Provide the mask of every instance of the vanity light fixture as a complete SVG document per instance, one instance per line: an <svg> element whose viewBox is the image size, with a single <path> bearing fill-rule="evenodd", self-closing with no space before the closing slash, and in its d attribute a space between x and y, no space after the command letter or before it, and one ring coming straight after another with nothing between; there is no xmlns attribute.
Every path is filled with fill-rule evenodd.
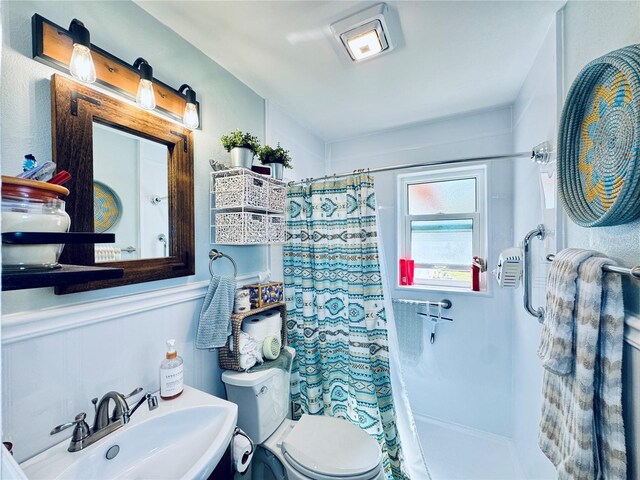
<svg viewBox="0 0 640 480"><path fill-rule="evenodd" d="M386 4L380 3L332 24L331 28L336 38L345 48L350 59L356 62L371 58L390 51L395 47L391 40L389 24L385 16L389 9Z"/></svg>
<svg viewBox="0 0 640 480"><path fill-rule="evenodd" d="M90 32L81 21L74 19L70 22L69 30L73 43L73 50L69 66L69 70L72 76L78 80L85 83L94 83L96 80L96 72L94 63L91 55Z"/></svg>
<svg viewBox="0 0 640 480"><path fill-rule="evenodd" d="M186 97L186 103L183 116L183 124L188 128L193 129L197 129L199 125L199 118L198 111L196 105L196 93L188 84L183 84L178 90L178 92L183 93Z"/></svg>
<svg viewBox="0 0 640 480"><path fill-rule="evenodd" d="M136 103L142 108L146 110L153 110L156 106L156 101L153 86L153 69L145 59L139 56L133 64L134 69L139 70L140 78L136 98Z"/></svg>
<svg viewBox="0 0 640 480"><path fill-rule="evenodd" d="M66 73L71 73L76 80L87 83L95 79L95 83L117 95L137 102L141 107L146 108L179 124L184 126L187 96L161 81L153 77L153 69L144 59L138 59L135 66L113 55L96 45L89 43L89 32L79 20L73 19L68 30L35 13L32 17L32 56L39 62ZM71 61L75 50L80 51L81 59L90 60L83 63L78 60ZM199 106L194 94L195 109L199 112ZM80 62L76 68L76 62Z"/></svg>

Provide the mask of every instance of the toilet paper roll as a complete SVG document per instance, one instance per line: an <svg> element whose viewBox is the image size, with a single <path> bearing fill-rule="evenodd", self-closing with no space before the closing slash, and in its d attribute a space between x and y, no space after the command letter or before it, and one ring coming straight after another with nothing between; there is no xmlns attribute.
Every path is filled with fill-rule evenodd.
<svg viewBox="0 0 640 480"><path fill-rule="evenodd" d="M260 314L256 314L247 317L243 320L241 328L242 330L253 337L256 341L259 346L262 345L264 340L268 334L268 328L269 324L267 320Z"/></svg>
<svg viewBox="0 0 640 480"><path fill-rule="evenodd" d="M233 453L234 467L237 472L242 474L246 471L251 461L254 451L254 444L247 434L238 428L235 429L233 441Z"/></svg>
<svg viewBox="0 0 640 480"><path fill-rule="evenodd" d="M250 293L248 289L237 289L235 294L234 309L234 313L246 312L250 310Z"/></svg>
<svg viewBox="0 0 640 480"><path fill-rule="evenodd" d="M280 336L281 332L282 324L282 319L281 315L279 311L264 312L264 319L267 323L268 327L267 328L268 335Z"/></svg>

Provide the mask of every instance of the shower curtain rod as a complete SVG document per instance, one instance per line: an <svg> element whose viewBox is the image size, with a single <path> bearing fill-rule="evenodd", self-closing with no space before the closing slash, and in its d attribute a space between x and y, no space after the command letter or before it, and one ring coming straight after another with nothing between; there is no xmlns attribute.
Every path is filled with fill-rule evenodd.
<svg viewBox="0 0 640 480"><path fill-rule="evenodd" d="M513 158L529 158L539 164L547 164L551 162L551 146L550 142L546 141L533 147L531 151L507 154L476 157L471 157L410 164L395 165L383 167L367 169L357 169L351 172L322 176L324 177L309 178L298 181L293 181L288 183L289 186L307 183L319 180L341 178L360 173L377 173L396 170L400 170L431 166L444 165L472 162L504 159Z"/></svg>

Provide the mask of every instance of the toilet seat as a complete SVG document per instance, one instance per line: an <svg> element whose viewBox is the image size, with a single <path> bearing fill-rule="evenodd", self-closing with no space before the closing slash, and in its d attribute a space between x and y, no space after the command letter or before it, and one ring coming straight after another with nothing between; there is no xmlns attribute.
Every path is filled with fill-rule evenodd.
<svg viewBox="0 0 640 480"><path fill-rule="evenodd" d="M361 429L345 420L324 416L303 415L286 437L282 442L282 452L289 465L302 474L315 480L347 479L351 480L369 480L377 477L381 468L382 454L377 442Z"/></svg>
<svg viewBox="0 0 640 480"><path fill-rule="evenodd" d="M291 467L299 473L313 480L338 480L342 479L349 480L372 480L377 479L380 468L380 466L376 467L374 470L360 474L354 474L343 476L327 476L316 471L310 470L295 461L285 452L284 457L290 467Z"/></svg>

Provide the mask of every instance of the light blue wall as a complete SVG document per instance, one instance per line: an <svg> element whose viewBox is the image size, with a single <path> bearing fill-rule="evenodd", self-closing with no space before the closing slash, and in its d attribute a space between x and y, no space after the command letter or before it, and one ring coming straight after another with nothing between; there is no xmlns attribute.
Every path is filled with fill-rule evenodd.
<svg viewBox="0 0 640 480"><path fill-rule="evenodd" d="M83 21L91 33L91 42L126 61L132 62L139 56L146 58L153 67L155 77L176 88L184 83L190 84L197 93L200 104L202 129L195 132L195 174L196 276L56 297L51 288L2 293L3 313L26 311L176 286L208 278L209 220L209 158L228 163L228 156L219 143L220 135L236 128L251 131L264 141L264 100L232 75L132 2L126 1L111 2L91 1L72 2L3 2L2 96L0 106L2 110L1 153L3 174L15 175L20 171L23 154L32 153L41 161L51 160L51 121L49 79L56 71L31 59L31 16L37 13L66 28L74 17ZM253 272L267 268L266 247L224 247L225 251L238 259L240 272Z"/></svg>
<svg viewBox="0 0 640 480"><path fill-rule="evenodd" d="M640 43L640 2L591 2L569 1L565 8L565 36L564 87L566 93L580 70L590 61L613 50L632 44ZM576 225L566 216L566 228L567 246L596 249L628 266L638 265L640 261L640 220L624 225L612 227L583 228ZM624 278L626 311L640 315L640 283Z"/></svg>
<svg viewBox="0 0 640 480"><path fill-rule="evenodd" d="M290 151L293 166L293 170L285 169L284 174L284 180L299 180L305 178L324 176L326 164L325 155L325 142L307 129L279 107L270 101L266 101L266 143L274 147L279 141L283 147ZM283 265L282 248L278 245L270 246L270 264L271 278L277 280L283 280Z"/></svg>

